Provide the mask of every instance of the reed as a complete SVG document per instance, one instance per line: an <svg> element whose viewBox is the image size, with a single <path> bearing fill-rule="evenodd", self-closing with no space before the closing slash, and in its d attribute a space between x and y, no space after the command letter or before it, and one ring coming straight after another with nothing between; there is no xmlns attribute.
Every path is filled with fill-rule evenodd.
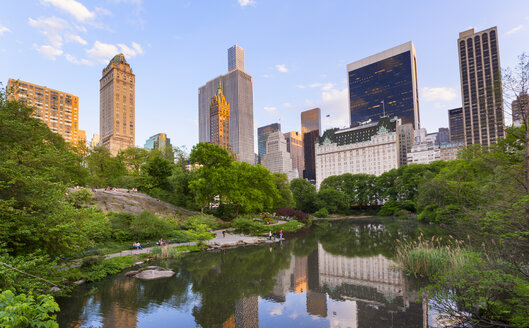
<svg viewBox="0 0 529 328"><path fill-rule="evenodd" d="M446 239L434 236L430 239L425 238L421 233L417 240L409 241L405 239L397 241L396 255L395 257L400 266L406 273L411 275L430 278L438 273L448 271L465 263L468 259L468 251L464 242L450 237Z"/></svg>

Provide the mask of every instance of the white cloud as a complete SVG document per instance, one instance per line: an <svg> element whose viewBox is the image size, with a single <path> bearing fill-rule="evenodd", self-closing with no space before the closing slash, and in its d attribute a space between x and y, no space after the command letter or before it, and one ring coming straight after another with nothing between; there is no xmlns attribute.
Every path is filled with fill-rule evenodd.
<svg viewBox="0 0 529 328"><path fill-rule="evenodd" d="M324 113L330 117L323 120L327 128L332 127L343 127L349 125L348 104L348 88L338 89L331 88L327 90L322 91L321 99L318 103L318 105Z"/></svg>
<svg viewBox="0 0 529 328"><path fill-rule="evenodd" d="M424 87L422 90L422 100L426 102L437 101L451 101L457 97L456 92L454 88L444 87Z"/></svg>
<svg viewBox="0 0 529 328"><path fill-rule="evenodd" d="M256 1L254 0L238 0L239 5L242 7L244 7L250 5L254 6L256 3Z"/></svg>
<svg viewBox="0 0 529 328"><path fill-rule="evenodd" d="M264 109L266 111L273 114L277 113L277 108L273 106L265 106Z"/></svg>
<svg viewBox="0 0 529 328"><path fill-rule="evenodd" d="M506 36L511 35L519 31L524 28L524 25L522 24L519 25L511 29L505 33Z"/></svg>
<svg viewBox="0 0 529 328"><path fill-rule="evenodd" d="M327 91L332 90L334 88L334 84L332 83L327 83L322 86L322 90Z"/></svg>
<svg viewBox="0 0 529 328"><path fill-rule="evenodd" d="M54 17L50 17L46 18L40 17L36 19L29 18L28 24L35 28L40 29L41 33L46 36L52 46L56 48L61 48L63 43L63 39L62 34L65 30L69 29L69 24L64 20L60 18Z"/></svg>
<svg viewBox="0 0 529 328"><path fill-rule="evenodd" d="M11 32L12 31L8 28L4 26L0 25L0 36L4 34L3 33L7 32Z"/></svg>
<svg viewBox="0 0 529 328"><path fill-rule="evenodd" d="M82 59L80 60L70 54L67 53L63 56L65 56L66 60L74 64L92 65L93 65L93 62L92 62L87 59Z"/></svg>
<svg viewBox="0 0 529 328"><path fill-rule="evenodd" d="M68 13L74 17L77 21L83 22L94 19L96 15L95 13L90 11L81 3L77 1L73 0L43 0L44 2L52 5Z"/></svg>
<svg viewBox="0 0 529 328"><path fill-rule="evenodd" d="M284 104L283 102L283 106L287 108L291 108L292 106L292 104L288 102L285 102Z"/></svg>
<svg viewBox="0 0 529 328"><path fill-rule="evenodd" d="M124 44L120 44L116 45L104 43L99 41L96 41L91 49L86 50L87 54L96 61L102 63L106 63L114 56L120 52L124 54L126 58L131 58L144 53L142 48L140 44L133 42L130 47Z"/></svg>
<svg viewBox="0 0 529 328"><path fill-rule="evenodd" d="M307 87L303 85L302 85L297 85L296 87L300 89L303 89Z"/></svg>
<svg viewBox="0 0 529 328"><path fill-rule="evenodd" d="M317 88L322 86L322 83L313 83L308 86L311 88Z"/></svg>
<svg viewBox="0 0 529 328"><path fill-rule="evenodd" d="M101 7L97 7L96 6L95 11L98 15L112 15L112 12L105 8Z"/></svg>
<svg viewBox="0 0 529 328"><path fill-rule="evenodd" d="M67 40L79 43L79 44L86 45L87 43L87 41L83 39L83 38L78 35L68 33L66 36L65 36Z"/></svg>
<svg viewBox="0 0 529 328"><path fill-rule="evenodd" d="M57 56L61 56L63 52L60 48L57 48L51 45L43 45L39 46L35 44L34 45L35 49L40 53L46 58L51 60L55 60Z"/></svg>
<svg viewBox="0 0 529 328"><path fill-rule="evenodd" d="M268 78L272 76L268 74L264 74L263 76L264 78Z"/></svg>
<svg viewBox="0 0 529 328"><path fill-rule="evenodd" d="M277 64L279 65L275 65L275 67L279 72L284 73L288 72L288 69L285 64Z"/></svg>

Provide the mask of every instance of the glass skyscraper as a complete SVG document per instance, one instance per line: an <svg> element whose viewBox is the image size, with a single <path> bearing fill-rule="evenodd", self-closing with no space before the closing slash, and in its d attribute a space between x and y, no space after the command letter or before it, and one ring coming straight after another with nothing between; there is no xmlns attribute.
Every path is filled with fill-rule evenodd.
<svg viewBox="0 0 529 328"><path fill-rule="evenodd" d="M278 123L275 123L261 127L258 128L258 148L259 162L263 160L264 156L266 153L266 146L267 140L269 135L274 132L281 131L281 125Z"/></svg>
<svg viewBox="0 0 529 328"><path fill-rule="evenodd" d="M462 108L460 107L452 109L448 110L449 116L450 141L453 142L460 141L464 141L464 136L463 115Z"/></svg>
<svg viewBox="0 0 529 328"><path fill-rule="evenodd" d="M402 124L411 123L415 129L420 128L416 55L412 41L347 65L348 75L350 115L350 126L356 126L362 122L370 120L374 122L378 121L380 117L386 115L390 117L396 116L402 119Z"/></svg>
<svg viewBox="0 0 529 328"><path fill-rule="evenodd" d="M315 152L315 143L319 138L321 127L321 113L320 108L313 108L315 109L308 110L301 113L301 125L303 137L304 159L304 165L303 178L312 182L315 183L316 179Z"/></svg>

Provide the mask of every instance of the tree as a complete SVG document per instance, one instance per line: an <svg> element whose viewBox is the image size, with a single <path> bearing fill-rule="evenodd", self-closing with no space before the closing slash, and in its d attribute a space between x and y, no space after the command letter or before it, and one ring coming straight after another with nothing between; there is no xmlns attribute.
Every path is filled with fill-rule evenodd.
<svg viewBox="0 0 529 328"><path fill-rule="evenodd" d="M303 179L293 179L290 184L290 188L296 205L295 204L296 209L301 210L308 213L313 213L316 209L315 203L316 197L316 189L314 185L307 181Z"/></svg>
<svg viewBox="0 0 529 328"><path fill-rule="evenodd" d="M289 188L288 177L284 173L275 173L271 174L279 194L279 197L274 200L274 210L284 207L292 207L294 204L293 196L291 191Z"/></svg>
<svg viewBox="0 0 529 328"><path fill-rule="evenodd" d="M0 327L7 327L19 328L28 327L42 327L57 328L59 327L56 321L56 315L52 313L60 311L58 304L51 295L39 295L36 299L32 296L23 294L15 295L12 291L8 290L0 293Z"/></svg>
<svg viewBox="0 0 529 328"><path fill-rule="evenodd" d="M316 202L316 206L320 209L326 208L329 212L334 213L344 213L349 207L349 203L348 203L346 194L336 189L330 188L322 189L318 192Z"/></svg>
<svg viewBox="0 0 529 328"><path fill-rule="evenodd" d="M529 196L529 110L529 54L523 53L519 56L519 60L514 69L507 68L503 75L503 91L504 99L507 108L511 108L513 100L517 100L519 113L522 125L522 129L517 132L511 131L513 133L517 133L516 137L523 142L525 152L524 161L524 185L525 191Z"/></svg>
<svg viewBox="0 0 529 328"><path fill-rule="evenodd" d="M157 154L149 158L147 162L143 165L142 170L148 179L150 183L146 183L145 187L149 188L158 188L166 190L169 188L169 184L168 179L172 172L172 166L175 166L170 161L163 157Z"/></svg>
<svg viewBox="0 0 529 328"><path fill-rule="evenodd" d="M120 179L127 174L126 166L121 162L120 157L112 157L109 151L106 147L101 145L102 146L97 146L90 150L85 159L86 165L90 173L90 184L95 187L120 186Z"/></svg>
<svg viewBox="0 0 529 328"><path fill-rule="evenodd" d="M146 163L149 157L149 150L143 148L131 147L126 149L119 152L117 157L122 164L126 167L130 174L137 176L141 175L141 170L142 166Z"/></svg>

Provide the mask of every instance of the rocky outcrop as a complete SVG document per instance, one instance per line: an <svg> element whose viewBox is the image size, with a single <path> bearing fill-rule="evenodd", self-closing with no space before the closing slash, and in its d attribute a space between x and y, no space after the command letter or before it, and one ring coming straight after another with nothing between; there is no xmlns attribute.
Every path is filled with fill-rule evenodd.
<svg viewBox="0 0 529 328"><path fill-rule="evenodd" d="M127 276L131 276L138 279L143 280L151 280L165 278L169 278L175 275L175 271L156 266L150 266L138 271L131 271L126 274Z"/></svg>

